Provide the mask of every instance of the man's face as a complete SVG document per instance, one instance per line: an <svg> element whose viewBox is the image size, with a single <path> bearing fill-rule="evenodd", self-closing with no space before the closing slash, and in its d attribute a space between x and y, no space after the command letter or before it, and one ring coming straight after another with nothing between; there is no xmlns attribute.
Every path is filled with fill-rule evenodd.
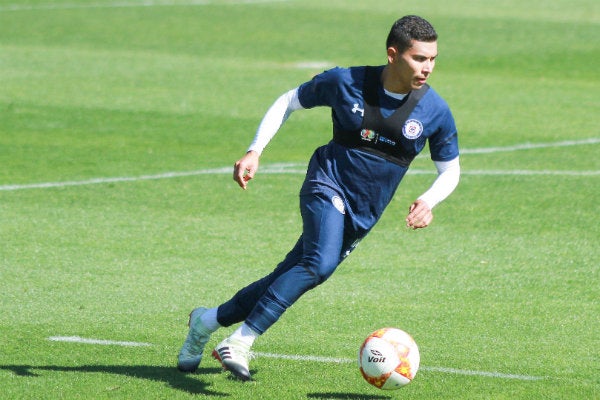
<svg viewBox="0 0 600 400"><path fill-rule="evenodd" d="M416 90L423 86L432 72L434 68L437 55L437 42L429 42L413 41L411 47L401 54L393 47L388 48L388 58L389 66L392 72L393 81L389 82L393 91L400 93L407 93L411 90Z"/></svg>

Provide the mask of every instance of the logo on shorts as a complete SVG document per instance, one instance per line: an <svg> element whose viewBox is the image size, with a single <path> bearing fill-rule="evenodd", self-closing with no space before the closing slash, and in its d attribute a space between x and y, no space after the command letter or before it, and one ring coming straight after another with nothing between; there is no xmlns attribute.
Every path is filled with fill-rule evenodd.
<svg viewBox="0 0 600 400"><path fill-rule="evenodd" d="M342 258L345 258L350 255L350 254L358 245L362 239L362 237L357 239L351 244L351 245L343 254Z"/></svg>
<svg viewBox="0 0 600 400"><path fill-rule="evenodd" d="M337 210L342 214L345 214L345 206L343 201L338 195L332 197L332 203Z"/></svg>
<svg viewBox="0 0 600 400"><path fill-rule="evenodd" d="M402 129L403 135L407 138L412 140L416 139L422 135L423 129L423 125L419 120L411 119L406 121Z"/></svg>

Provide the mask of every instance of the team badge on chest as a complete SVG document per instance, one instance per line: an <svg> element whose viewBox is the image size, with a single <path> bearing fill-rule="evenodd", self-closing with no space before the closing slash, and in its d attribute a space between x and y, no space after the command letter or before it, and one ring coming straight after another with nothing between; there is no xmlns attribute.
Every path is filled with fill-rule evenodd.
<svg viewBox="0 0 600 400"><path fill-rule="evenodd" d="M413 140L419 138L423 132L423 126L421 122L417 120L413 119L408 119L405 123L402 129L403 135L405 138Z"/></svg>

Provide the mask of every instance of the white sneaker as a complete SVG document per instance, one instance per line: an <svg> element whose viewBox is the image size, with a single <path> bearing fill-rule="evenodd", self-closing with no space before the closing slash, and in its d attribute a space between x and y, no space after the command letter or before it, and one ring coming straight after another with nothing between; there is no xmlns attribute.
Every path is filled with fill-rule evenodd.
<svg viewBox="0 0 600 400"><path fill-rule="evenodd" d="M201 320L201 317L208 309L201 307L193 310L190 314L188 326L189 326L189 331L185 341L179 353L177 366L180 371L185 372L194 372L198 367L202 359L204 348L210 337L211 332L205 328Z"/></svg>
<svg viewBox="0 0 600 400"><path fill-rule="evenodd" d="M212 352L213 357L220 362L225 370L229 370L232 374L243 381L251 380L251 375L249 370L250 346L243 342L229 337L222 341Z"/></svg>

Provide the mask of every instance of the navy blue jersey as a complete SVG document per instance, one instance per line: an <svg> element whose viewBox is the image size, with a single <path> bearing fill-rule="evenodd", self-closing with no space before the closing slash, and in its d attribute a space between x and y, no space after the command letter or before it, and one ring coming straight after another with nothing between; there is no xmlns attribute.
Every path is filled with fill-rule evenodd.
<svg viewBox="0 0 600 400"><path fill-rule="evenodd" d="M408 167L391 161L379 155L356 148L351 148L332 141L318 148L310 160L306 178L301 190L301 194L322 192L329 196L339 196L344 200L346 211L351 218L354 229L369 230L376 223L391 200ZM365 103L363 90L365 81L365 67L354 67L350 68L335 68L321 73L299 87L298 94L299 101L304 108L312 108L318 106L327 106L331 108L334 130L343 131L355 131L361 128L364 115ZM453 117L447 104L431 87L424 95L410 114L402 129L402 144L406 152L416 154L422 151L428 140L432 161L450 161L458 156L457 132ZM393 114L401 105L403 101L386 95L380 82L378 89L379 107L382 115L386 118Z"/></svg>

